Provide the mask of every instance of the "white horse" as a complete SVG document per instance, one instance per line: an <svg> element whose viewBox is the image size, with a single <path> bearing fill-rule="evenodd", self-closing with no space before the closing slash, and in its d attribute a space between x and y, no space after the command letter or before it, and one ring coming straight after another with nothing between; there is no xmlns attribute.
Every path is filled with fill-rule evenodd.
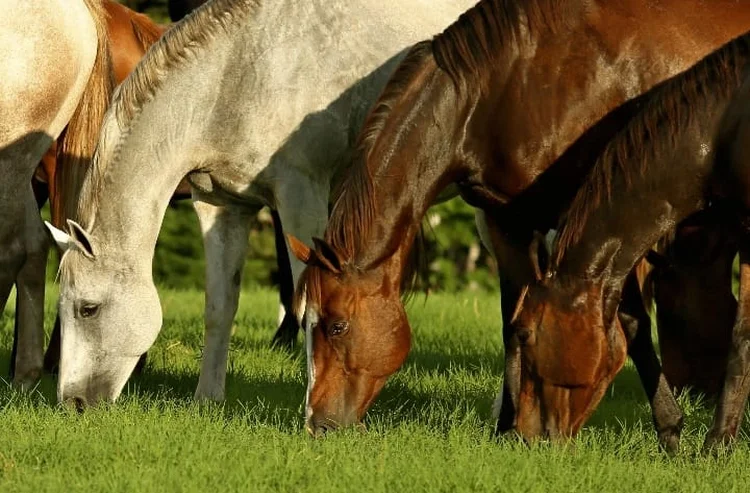
<svg viewBox="0 0 750 493"><path fill-rule="evenodd" d="M231 325L236 312L251 215L265 204L278 210L285 231L308 241L325 231L331 182L347 161L366 114L408 46L443 29L476 0L211 0L165 34L118 90L105 120L93 167L84 179L78 213L82 225L69 220L69 233L50 227L59 245L67 251L61 264L60 309L63 331L58 398L85 404L102 399L116 400L140 355L149 349L161 327L161 308L152 277L152 262L155 243L169 197L181 178L188 173L203 234L207 263L205 350L195 398L223 400ZM290 254L295 282L305 266Z"/></svg>
<svg viewBox="0 0 750 493"><path fill-rule="evenodd" d="M4 308L14 283L17 288L17 306L16 331L11 365L14 373L14 382L23 388L33 385L41 375L44 343L43 310L48 238L39 214L31 186L32 175L45 152L70 122L61 144L67 151L81 157L90 156L98 134L98 125L87 123L89 114L98 111L100 122L112 90L108 80L110 71L104 12L99 0L0 0L0 141L0 169L2 173L0 184L0 311Z"/></svg>

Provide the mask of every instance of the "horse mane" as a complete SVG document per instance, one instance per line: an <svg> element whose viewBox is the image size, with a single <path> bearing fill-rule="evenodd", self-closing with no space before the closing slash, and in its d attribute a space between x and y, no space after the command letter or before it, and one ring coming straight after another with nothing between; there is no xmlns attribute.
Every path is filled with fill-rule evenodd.
<svg viewBox="0 0 750 493"><path fill-rule="evenodd" d="M394 103L400 99L416 71L423 66L423 62L430 54L430 45L428 41L418 43L412 47L395 71L380 97L366 118L356 146L353 164L344 178L339 184L334 194L333 206L325 233L325 240L344 257L351 259L369 242L369 237L375 213L375 194L372 171L367 164L376 142L387 122Z"/></svg>
<svg viewBox="0 0 750 493"><path fill-rule="evenodd" d="M400 100L412 80L415 73L424 66L424 62L431 56L431 41L423 41L414 45L407 53L392 75L387 85L366 118L356 144L353 163L333 194L333 205L326 229L325 238L329 245L346 259L353 259L369 241L376 210L373 172L368 165L369 158L381 133L387 122L394 104ZM424 250L423 231L421 226L411 250L402 279L402 292L408 298L418 285L418 276L424 261Z"/></svg>
<svg viewBox="0 0 750 493"><path fill-rule="evenodd" d="M559 266L566 251L581 239L588 219L593 211L605 200L609 203L615 178L621 178L629 190L636 180L645 176L651 165L663 155L673 151L680 143L680 137L689 129L699 122L700 110L708 102L725 100L736 90L742 77L744 67L750 56L750 35L746 34L734 39L703 59L688 70L661 83L648 91L645 106L608 144L577 193L566 213L558 224L558 233L555 243L554 265Z"/></svg>
<svg viewBox="0 0 750 493"><path fill-rule="evenodd" d="M215 0L201 6L165 32L151 47L126 80L115 90L110 108L100 136L97 150L89 173L83 183L76 217L87 223L101 189L102 178L108 167L116 160L123 138L134 124L144 105L152 101L172 70L186 63L202 52L209 43L221 35L229 35L233 28L244 25L243 20L257 9L262 0Z"/></svg>
<svg viewBox="0 0 750 493"><path fill-rule="evenodd" d="M485 89L493 69L509 47L521 44L525 36L549 29L555 30L562 26L574 11L580 12L583 2L566 0L483 0L460 16L455 22L432 39L432 48L436 62L449 76L457 87L466 86L472 87L478 85Z"/></svg>
<svg viewBox="0 0 750 493"><path fill-rule="evenodd" d="M123 129L127 128L143 106L152 100L166 79L171 69L178 67L202 51L208 43L221 34L229 34L231 28L243 24L239 22L248 14L256 10L261 0L214 0L198 8L181 22L165 32L151 48L149 52L141 61L130 75L116 91L113 99L112 108L119 125Z"/></svg>
<svg viewBox="0 0 750 493"><path fill-rule="evenodd" d="M77 201L77 196L83 176L88 169L94 154L103 120L115 85L107 23L107 13L101 0L83 0L94 22L97 34L97 52L90 76L80 100L70 120L58 139L56 158L55 189L59 192L53 195L51 204L52 222L58 227L63 227L66 218L74 217ZM66 197L63 201L61 190L71 191L71 197Z"/></svg>

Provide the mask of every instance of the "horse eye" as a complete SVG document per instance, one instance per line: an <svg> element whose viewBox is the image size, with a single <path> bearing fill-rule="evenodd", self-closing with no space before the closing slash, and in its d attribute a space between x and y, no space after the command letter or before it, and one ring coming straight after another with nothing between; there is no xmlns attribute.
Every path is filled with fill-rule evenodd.
<svg viewBox="0 0 750 493"><path fill-rule="evenodd" d="M343 334L348 331L349 327L348 322L344 321L336 321L329 326L329 335L334 336L339 336Z"/></svg>
<svg viewBox="0 0 750 493"><path fill-rule="evenodd" d="M97 315L99 310L99 304L92 304L90 303L82 305L79 309L79 314L81 318L91 318Z"/></svg>

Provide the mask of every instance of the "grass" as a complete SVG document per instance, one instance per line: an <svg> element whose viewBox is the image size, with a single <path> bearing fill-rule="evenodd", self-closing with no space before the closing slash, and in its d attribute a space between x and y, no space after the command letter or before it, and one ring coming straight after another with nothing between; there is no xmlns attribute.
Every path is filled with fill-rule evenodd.
<svg viewBox="0 0 750 493"><path fill-rule="evenodd" d="M566 444L526 446L513 440L494 440L490 407L499 387L502 367L497 295L483 294L432 295L425 304L420 297L410 304L410 318L415 333L413 350L404 368L391 380L367 417L369 432L345 431L315 441L303 431L304 356L300 350L291 355L267 347L275 325L276 295L270 290L244 292L231 350L226 403L200 407L191 401L196 384L202 340L202 292L161 291L166 321L143 376L132 379L118 404L77 414L56 406L54 381L48 376L32 394L20 394L0 381L0 492L89 491L486 491L667 492L746 491L750 485L748 436L743 435L731 457L707 458L697 454L713 408L699 399L680 398L687 416L681 455L671 460L658 452L647 403L633 367L624 368L600 407L577 439ZM3 316L0 331L0 368L8 365L13 315L9 308ZM54 308L50 300L47 312L48 327L53 321Z"/></svg>

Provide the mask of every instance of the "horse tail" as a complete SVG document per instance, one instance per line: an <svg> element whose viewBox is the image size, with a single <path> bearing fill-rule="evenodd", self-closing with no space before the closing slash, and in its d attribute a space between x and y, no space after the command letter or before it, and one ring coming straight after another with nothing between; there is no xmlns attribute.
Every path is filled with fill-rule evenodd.
<svg viewBox="0 0 750 493"><path fill-rule="evenodd" d="M132 29L139 44L144 52L148 50L149 47L157 42L168 27L154 23L147 15L132 11L129 11Z"/></svg>
<svg viewBox="0 0 750 493"><path fill-rule="evenodd" d="M97 54L91 74L81 99L69 123L58 139L57 158L57 171L55 175L56 196L51 198L52 218L54 226L62 228L67 218L76 218L79 194L83 179L90 166L98 138L99 132L115 86L107 26L107 14L101 0L84 0L96 25L97 37Z"/></svg>

